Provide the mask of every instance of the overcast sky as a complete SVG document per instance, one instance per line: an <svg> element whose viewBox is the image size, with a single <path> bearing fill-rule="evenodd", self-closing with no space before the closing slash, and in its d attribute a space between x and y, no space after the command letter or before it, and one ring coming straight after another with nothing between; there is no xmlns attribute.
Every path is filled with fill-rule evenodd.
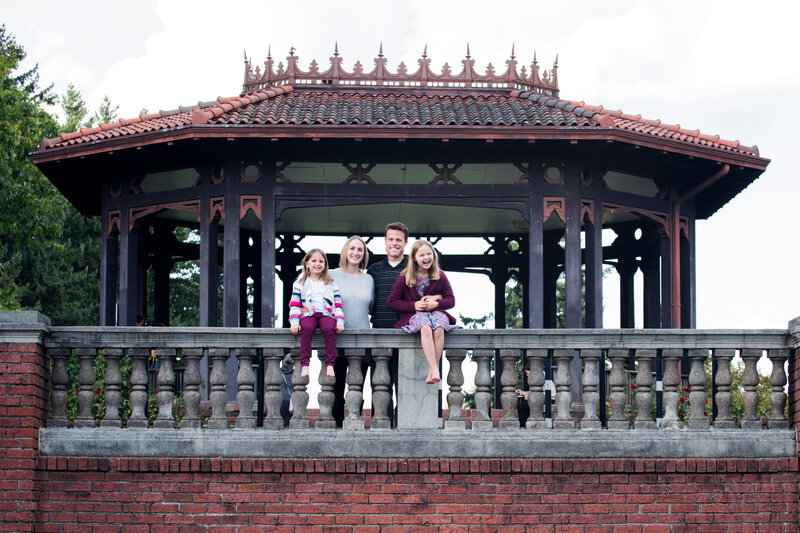
<svg viewBox="0 0 800 533"><path fill-rule="evenodd" d="M391 71L402 61L413 71L425 45L436 73L446 61L458 73L468 42L479 72L490 62L501 72L514 44L518 62L529 65L535 51L541 66L549 68L558 53L560 96L682 126L759 147L761 155L773 161L763 176L710 219L697 224L698 328L785 328L788 320L800 314L800 284L796 273L800 260L798 209L800 190L796 159L800 144L800 117L794 102L800 91L796 21L798 8L791 2L691 1L649 2L615 1L558 2L412 1L263 2L231 3L197 1L3 1L0 19L27 50L30 62L38 62L43 86L54 82L56 93L63 94L71 81L81 91L93 111L107 94L123 118L136 116L143 107L153 113L241 92L244 52L261 65L270 46L274 59L283 60L293 46L304 70L313 59L326 69L336 41L348 71L358 59L368 71L381 43Z"/></svg>

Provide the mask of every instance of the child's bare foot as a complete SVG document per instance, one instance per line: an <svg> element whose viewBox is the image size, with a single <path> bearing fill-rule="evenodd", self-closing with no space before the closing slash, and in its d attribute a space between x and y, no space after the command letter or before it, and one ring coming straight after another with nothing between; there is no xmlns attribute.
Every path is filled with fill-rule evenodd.
<svg viewBox="0 0 800 533"><path fill-rule="evenodd" d="M303 377L308 377L309 375L309 368L308 366L304 366L301 368L301 372L300 376Z"/></svg>
<svg viewBox="0 0 800 533"><path fill-rule="evenodd" d="M333 366L327 366L326 369L326 375L329 377L335 377L334 368Z"/></svg>
<svg viewBox="0 0 800 533"><path fill-rule="evenodd" d="M433 384L438 382L442 380L441 379L437 369L436 371L432 370L429 371L428 376L426 379L426 383L429 384Z"/></svg>

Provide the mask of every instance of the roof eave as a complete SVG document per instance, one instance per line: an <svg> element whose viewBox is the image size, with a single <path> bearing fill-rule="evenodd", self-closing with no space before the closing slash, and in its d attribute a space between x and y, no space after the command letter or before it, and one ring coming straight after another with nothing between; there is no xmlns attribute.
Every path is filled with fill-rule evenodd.
<svg viewBox="0 0 800 533"><path fill-rule="evenodd" d="M279 139L335 139L340 138L383 139L548 140L617 142L761 170L765 170L771 160L754 155L670 139L660 139L644 133L621 130L613 127L595 128L552 126L475 126L453 125L444 126L418 125L314 125L292 124L264 125L230 125L205 124L191 125L122 137L46 149L31 153L34 163L38 164L68 159L81 158L98 154L187 140L272 138Z"/></svg>

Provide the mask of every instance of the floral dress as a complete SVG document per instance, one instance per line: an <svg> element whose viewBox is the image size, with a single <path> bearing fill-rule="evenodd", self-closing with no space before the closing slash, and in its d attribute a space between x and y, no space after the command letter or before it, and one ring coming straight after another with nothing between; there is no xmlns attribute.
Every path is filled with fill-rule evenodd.
<svg viewBox="0 0 800 533"><path fill-rule="evenodd" d="M406 333L415 333L421 329L424 325L428 325L432 329L441 328L445 331L450 331L459 327L450 323L448 316L444 313L435 309L434 311L417 311L409 320L409 324L401 327ZM423 296L425 291L431 282L428 277L422 277L418 276L416 280L416 285L419 295Z"/></svg>

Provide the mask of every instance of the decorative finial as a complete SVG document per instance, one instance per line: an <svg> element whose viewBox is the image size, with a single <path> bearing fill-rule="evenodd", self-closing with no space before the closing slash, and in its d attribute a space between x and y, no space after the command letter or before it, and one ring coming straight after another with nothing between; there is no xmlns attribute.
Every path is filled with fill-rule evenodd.
<svg viewBox="0 0 800 533"><path fill-rule="evenodd" d="M427 43L424 48L424 50L422 56L423 58L427 58Z"/></svg>
<svg viewBox="0 0 800 533"><path fill-rule="evenodd" d="M379 50L378 57L381 58L383 57L382 42L380 44Z"/></svg>
<svg viewBox="0 0 800 533"><path fill-rule="evenodd" d="M470 58L470 54L469 43L467 43L466 58L468 59Z"/></svg>
<svg viewBox="0 0 800 533"><path fill-rule="evenodd" d="M511 58L512 62L515 58L515 45L516 44L512 43Z"/></svg>
<svg viewBox="0 0 800 533"><path fill-rule="evenodd" d="M533 60L534 64L538 62L537 61L536 50L534 50L534 56Z"/></svg>
<svg viewBox="0 0 800 533"><path fill-rule="evenodd" d="M335 47L334 56L337 57L338 57L339 54L338 49L338 41L335 42Z"/></svg>
<svg viewBox="0 0 800 533"><path fill-rule="evenodd" d="M290 55L293 56L294 56L295 49L296 48L292 46L291 48L290 46Z"/></svg>
<svg viewBox="0 0 800 533"><path fill-rule="evenodd" d="M268 45L268 54L267 59L270 60L272 59L271 54L271 45Z"/></svg>
<svg viewBox="0 0 800 533"><path fill-rule="evenodd" d="M558 55L557 53L554 64L554 68L557 68L558 66Z"/></svg>
<svg viewBox="0 0 800 533"><path fill-rule="evenodd" d="M244 61L246 64L247 60L246 49L244 49Z"/></svg>

